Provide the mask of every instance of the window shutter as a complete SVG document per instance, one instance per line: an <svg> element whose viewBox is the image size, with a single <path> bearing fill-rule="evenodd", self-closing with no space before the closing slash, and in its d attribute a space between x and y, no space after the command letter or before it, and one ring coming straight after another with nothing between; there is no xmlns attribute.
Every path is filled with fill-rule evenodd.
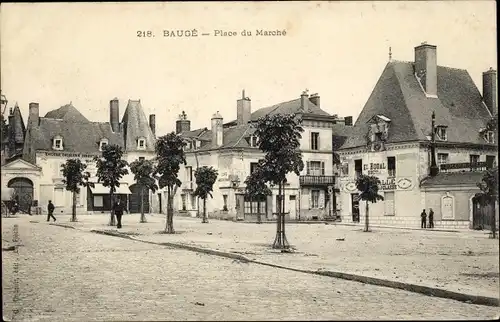
<svg viewBox="0 0 500 322"><path fill-rule="evenodd" d="M316 149L319 150L320 150L320 136L318 132L317 136L316 145Z"/></svg>
<svg viewBox="0 0 500 322"><path fill-rule="evenodd" d="M325 175L325 163L323 162L321 162L321 174L324 175Z"/></svg>
<svg viewBox="0 0 500 322"><path fill-rule="evenodd" d="M310 173L310 161L307 161L306 166L306 170L308 176Z"/></svg>

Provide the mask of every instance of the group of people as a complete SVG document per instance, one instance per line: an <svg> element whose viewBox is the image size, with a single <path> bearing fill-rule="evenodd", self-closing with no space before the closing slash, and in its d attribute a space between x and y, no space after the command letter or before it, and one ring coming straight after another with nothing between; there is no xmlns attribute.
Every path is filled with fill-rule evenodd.
<svg viewBox="0 0 500 322"><path fill-rule="evenodd" d="M421 214L421 228L434 228L434 223L433 219L434 213L432 208L429 209L428 220L428 226L427 223L427 214L425 209L424 208Z"/></svg>

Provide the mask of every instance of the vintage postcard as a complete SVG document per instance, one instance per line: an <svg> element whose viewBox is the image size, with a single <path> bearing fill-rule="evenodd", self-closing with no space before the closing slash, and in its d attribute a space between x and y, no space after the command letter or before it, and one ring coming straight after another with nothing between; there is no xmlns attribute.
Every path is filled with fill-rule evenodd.
<svg viewBox="0 0 500 322"><path fill-rule="evenodd" d="M3 319L7 321L333 320L499 319L499 256L497 48L496 3L492 1L328 1L208 2L34 3L2 3L0 10L2 273Z"/></svg>

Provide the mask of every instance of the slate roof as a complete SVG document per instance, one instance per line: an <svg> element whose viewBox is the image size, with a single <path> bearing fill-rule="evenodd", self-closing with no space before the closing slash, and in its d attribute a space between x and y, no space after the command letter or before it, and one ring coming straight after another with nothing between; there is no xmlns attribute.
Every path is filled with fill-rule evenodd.
<svg viewBox="0 0 500 322"><path fill-rule="evenodd" d="M30 128L30 138L32 146L37 150L52 150L52 141L55 136L62 136L63 140L64 152L92 153L99 151L99 143L102 138L107 138L109 143L124 147L122 133L113 133L109 123L93 122L69 122L60 119L44 118L40 118L40 123L38 127Z"/></svg>
<svg viewBox="0 0 500 322"><path fill-rule="evenodd" d="M67 121L74 122L89 122L89 120L82 115L74 106L70 103L59 108L48 112L45 116L45 118L59 119L63 119Z"/></svg>
<svg viewBox="0 0 500 322"><path fill-rule="evenodd" d="M479 132L491 117L483 102L481 94L466 70L437 66L438 98L427 98L414 75L414 66L413 62L392 61L387 64L355 124L353 132L343 145L342 149L362 146L366 145L365 136L368 130L367 122L375 115L382 115L391 119L387 142L426 141L431 132L431 117L433 110L436 115L436 125L447 125L448 142L459 143L487 144Z"/></svg>
<svg viewBox="0 0 500 322"><path fill-rule="evenodd" d="M469 172L452 172L448 173L442 172L433 177L428 177L422 180L421 187L434 187L445 186L447 187L457 185L476 186L477 183L481 182L483 176L483 172L476 172L473 171Z"/></svg>
<svg viewBox="0 0 500 322"><path fill-rule="evenodd" d="M148 122L148 120L141 105L140 100L129 100L122 121L122 126L124 137L125 149L128 151L154 151L155 145L155 137L152 132ZM137 147L137 140L141 137L145 138L146 142L146 150L139 150Z"/></svg>
<svg viewBox="0 0 500 322"><path fill-rule="evenodd" d="M251 124L245 124L232 127L223 128L223 143L221 147L216 147L212 140L212 131L205 128L192 131L186 132L181 133L181 136L188 138L195 138L201 141L201 145L198 151L215 149L218 148L249 148L251 147L249 139L251 135L255 130Z"/></svg>

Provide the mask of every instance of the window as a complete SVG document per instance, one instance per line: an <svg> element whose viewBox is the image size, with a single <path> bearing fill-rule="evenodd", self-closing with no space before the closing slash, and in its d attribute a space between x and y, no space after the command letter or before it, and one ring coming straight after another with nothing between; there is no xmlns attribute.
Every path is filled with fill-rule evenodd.
<svg viewBox="0 0 500 322"><path fill-rule="evenodd" d="M311 140L310 144L311 150L319 150L319 133L317 132L311 132Z"/></svg>
<svg viewBox="0 0 500 322"><path fill-rule="evenodd" d="M56 150L63 150L63 140L61 136L56 136L53 140L53 149Z"/></svg>
<svg viewBox="0 0 500 322"><path fill-rule="evenodd" d="M308 161L307 164L307 175L320 176L325 174L325 169L324 162L318 161Z"/></svg>
<svg viewBox="0 0 500 322"><path fill-rule="evenodd" d="M145 157L139 157L139 161L141 161L145 160Z"/></svg>
<svg viewBox="0 0 500 322"><path fill-rule="evenodd" d="M196 209L197 207L197 202L196 197L195 195L191 195L191 207L192 209Z"/></svg>
<svg viewBox="0 0 500 322"><path fill-rule="evenodd" d="M103 196L95 196L93 197L94 203L94 207L103 207Z"/></svg>
<svg viewBox="0 0 500 322"><path fill-rule="evenodd" d="M228 211L227 205L227 201L228 197L227 195L223 195L223 211Z"/></svg>
<svg viewBox="0 0 500 322"><path fill-rule="evenodd" d="M250 146L253 147L258 147L258 140L257 136L253 136L253 134L250 138Z"/></svg>
<svg viewBox="0 0 500 322"><path fill-rule="evenodd" d="M487 169L491 169L491 168L495 167L496 160L496 156L492 155L487 155L486 158L486 165Z"/></svg>
<svg viewBox="0 0 500 322"><path fill-rule="evenodd" d="M436 130L437 139L441 141L447 141L447 128L444 126L438 126Z"/></svg>
<svg viewBox="0 0 500 322"><path fill-rule="evenodd" d="M348 176L349 174L349 165L348 163L344 163L342 166L341 171L342 169L342 176Z"/></svg>
<svg viewBox="0 0 500 322"><path fill-rule="evenodd" d="M396 158L394 157L387 157L387 161L388 175L390 177L395 177L396 175Z"/></svg>
<svg viewBox="0 0 500 322"><path fill-rule="evenodd" d="M319 208L319 203L320 191L318 190L312 190L311 193L311 208Z"/></svg>
<svg viewBox="0 0 500 322"><path fill-rule="evenodd" d="M193 175L192 166L187 166L185 167L186 171L187 179L188 182L192 182L193 180Z"/></svg>
<svg viewBox="0 0 500 322"><path fill-rule="evenodd" d="M139 138L138 141L138 149L145 149L146 145L146 140L143 138Z"/></svg>
<svg viewBox="0 0 500 322"><path fill-rule="evenodd" d="M442 164L447 164L449 159L449 155L446 153L438 153L437 156L437 164L440 169L441 167Z"/></svg>
<svg viewBox="0 0 500 322"><path fill-rule="evenodd" d="M253 173L256 169L258 165L259 164L255 162L251 162L250 165L250 174Z"/></svg>
<svg viewBox="0 0 500 322"><path fill-rule="evenodd" d="M101 140L99 144L99 150L102 151L107 144L108 146L108 140L106 139L101 139Z"/></svg>
<svg viewBox="0 0 500 322"><path fill-rule="evenodd" d="M495 140L494 139L494 132L492 131L486 131L484 134L484 139L489 143L493 144Z"/></svg>
<svg viewBox="0 0 500 322"><path fill-rule="evenodd" d="M355 173L356 177L360 176L362 173L362 168L363 164L362 163L362 159L359 159L355 160Z"/></svg>
<svg viewBox="0 0 500 322"><path fill-rule="evenodd" d="M473 165L479 163L480 156L478 155L470 155L470 161L471 165Z"/></svg>

